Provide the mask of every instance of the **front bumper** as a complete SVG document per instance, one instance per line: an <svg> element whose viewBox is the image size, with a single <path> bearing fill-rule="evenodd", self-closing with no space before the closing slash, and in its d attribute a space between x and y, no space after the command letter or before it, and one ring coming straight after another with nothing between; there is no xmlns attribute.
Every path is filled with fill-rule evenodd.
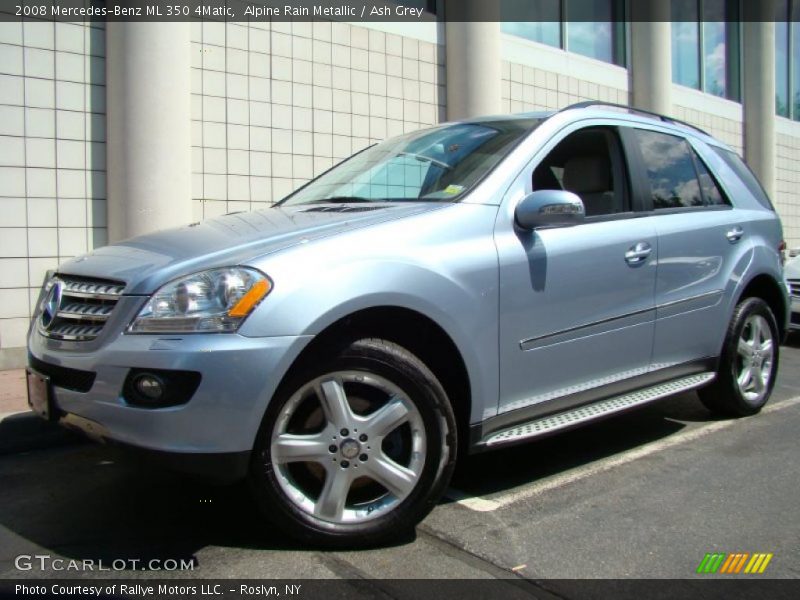
<svg viewBox="0 0 800 600"><path fill-rule="evenodd" d="M30 355L36 360L52 365L94 373L95 377L89 391L81 392L54 385L53 390L55 404L63 424L80 429L94 437L153 452L186 455L232 455L250 452L267 405L286 371L309 341L311 336L250 338L234 334L204 334L175 336L153 335L119 335L99 348L82 351L77 343L70 345L44 337L33 327L29 335L28 344ZM202 379L192 398L185 404L163 408L142 408L129 405L122 396L123 383L131 368L195 371L201 373Z"/></svg>

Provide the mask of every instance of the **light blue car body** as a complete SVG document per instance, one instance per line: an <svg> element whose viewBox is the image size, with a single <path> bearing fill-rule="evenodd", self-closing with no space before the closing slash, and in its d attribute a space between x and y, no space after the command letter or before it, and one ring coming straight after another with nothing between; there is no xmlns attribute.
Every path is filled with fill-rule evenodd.
<svg viewBox="0 0 800 600"><path fill-rule="evenodd" d="M125 282L125 291L99 337L86 343L52 339L32 325L28 340L31 357L48 364L97 373L90 392L54 388L58 409L95 424L101 436L145 449L188 454L248 453L252 448L262 417L281 380L311 340L347 316L374 307L399 307L427 317L442 329L457 350L468 377L466 417L472 430L471 447L479 448L488 423L518 414L546 413L576 394L718 358L731 314L744 289L758 278L772 283L785 304L777 319L786 325L788 300L778 248L783 235L777 214L762 205L710 146L723 144L692 129L640 116L585 108L553 114L534 130L459 202L384 203L364 212L313 212L305 204L223 216L175 230L162 231L107 246L59 266L58 274ZM684 136L714 172L734 207L660 214L639 212L617 218L589 219L578 226L522 231L515 225L514 209L530 191L533 167L564 137L579 128L596 125L631 126ZM234 334L126 334L126 329L153 292L169 281L210 267L251 266L268 275L275 287ZM203 381L188 404L155 410L129 406L120 394L127 372L133 367L200 371ZM633 268L623 259L627 249L646 241L654 250L644 263ZM732 245L724 234L733 226L745 228L741 242Z"/></svg>

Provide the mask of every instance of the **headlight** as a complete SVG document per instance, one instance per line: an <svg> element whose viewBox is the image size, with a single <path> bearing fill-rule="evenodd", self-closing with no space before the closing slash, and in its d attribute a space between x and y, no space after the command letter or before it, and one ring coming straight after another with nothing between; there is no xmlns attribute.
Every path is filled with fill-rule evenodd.
<svg viewBox="0 0 800 600"><path fill-rule="evenodd" d="M165 285L156 292L131 324L128 331L134 333L232 332L237 330L243 321L270 291L272 287L270 280L260 272L250 268L232 267L205 271L181 278Z"/></svg>

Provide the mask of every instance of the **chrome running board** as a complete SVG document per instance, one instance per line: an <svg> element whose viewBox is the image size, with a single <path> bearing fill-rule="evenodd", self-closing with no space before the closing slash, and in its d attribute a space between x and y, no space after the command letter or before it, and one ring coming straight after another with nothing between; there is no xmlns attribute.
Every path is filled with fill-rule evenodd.
<svg viewBox="0 0 800 600"><path fill-rule="evenodd" d="M569 428L669 396L694 389L711 382L715 377L714 372L705 372L645 388L633 392L602 400L573 409L537 419L489 434L480 444L486 447L491 447L518 442Z"/></svg>

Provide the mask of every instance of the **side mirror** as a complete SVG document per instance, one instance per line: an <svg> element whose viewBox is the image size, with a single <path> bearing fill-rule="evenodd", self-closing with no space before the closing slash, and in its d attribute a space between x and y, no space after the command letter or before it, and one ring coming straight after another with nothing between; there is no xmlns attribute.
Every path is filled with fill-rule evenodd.
<svg viewBox="0 0 800 600"><path fill-rule="evenodd" d="M559 227L576 225L583 222L585 215L585 210L581 199L574 193L561 190L540 190L533 192L524 198L517 206L515 210L515 219L518 225L522 228L530 230L541 227Z"/></svg>

